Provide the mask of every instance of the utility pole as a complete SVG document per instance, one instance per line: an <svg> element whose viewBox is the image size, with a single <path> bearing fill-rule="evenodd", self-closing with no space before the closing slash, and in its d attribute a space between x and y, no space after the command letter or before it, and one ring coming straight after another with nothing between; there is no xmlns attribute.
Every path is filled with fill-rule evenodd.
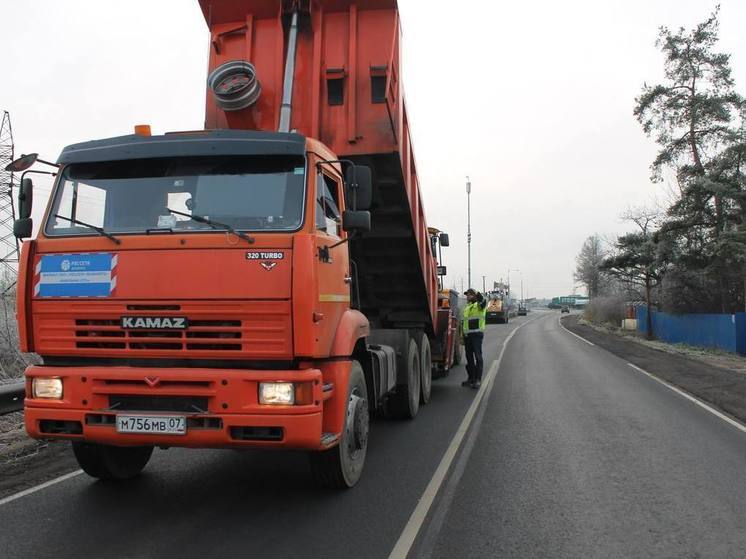
<svg viewBox="0 0 746 559"><path fill-rule="evenodd" d="M486 276L484 275L482 275L483 283L483 291L481 292L485 293L486 291Z"/></svg>
<svg viewBox="0 0 746 559"><path fill-rule="evenodd" d="M15 185L14 172L7 167L14 159L14 147L13 134L10 115L6 110L0 114L0 247L0 280L2 295L15 286L16 281L19 250L19 243L13 232L13 227L16 216L15 211L13 193Z"/></svg>
<svg viewBox="0 0 746 559"><path fill-rule="evenodd" d="M470 218L470 199L471 185L469 177L467 176L466 186L467 200L467 249L468 263L467 267L468 273L468 287L471 288L471 241Z"/></svg>
<svg viewBox="0 0 746 559"><path fill-rule="evenodd" d="M14 171L10 165L15 159L13 134L9 111L0 111L0 307L5 315L4 327L0 329L0 338L4 338L4 344L7 349L0 357L0 378L7 378L23 371L28 363L20 352L16 341L12 335L8 317L13 314L15 292L13 288L17 281L19 254L19 242L14 233L14 224L16 213L13 196L16 185Z"/></svg>
<svg viewBox="0 0 746 559"><path fill-rule="evenodd" d="M511 271L516 272L522 272L518 269L508 269L507 272L507 286L508 294L512 293L511 292L510 285L510 273Z"/></svg>

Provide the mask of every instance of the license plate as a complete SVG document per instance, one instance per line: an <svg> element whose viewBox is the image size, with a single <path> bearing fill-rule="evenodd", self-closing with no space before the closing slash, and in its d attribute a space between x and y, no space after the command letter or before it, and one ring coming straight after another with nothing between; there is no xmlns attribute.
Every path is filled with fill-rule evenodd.
<svg viewBox="0 0 746 559"><path fill-rule="evenodd" d="M186 434L186 417L168 415L162 416L128 415L116 415L116 428L117 432L124 433L162 434L171 434L182 435Z"/></svg>

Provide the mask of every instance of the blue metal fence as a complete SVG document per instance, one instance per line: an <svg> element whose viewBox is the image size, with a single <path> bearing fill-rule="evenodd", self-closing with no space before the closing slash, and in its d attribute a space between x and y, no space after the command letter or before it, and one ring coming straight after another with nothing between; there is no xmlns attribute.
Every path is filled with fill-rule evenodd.
<svg viewBox="0 0 746 559"><path fill-rule="evenodd" d="M719 348L728 351L746 354L746 313L728 314L694 314L674 315L653 311L652 316L653 333L655 338L670 343L682 343L695 346ZM638 331L644 334L647 332L647 307L641 306L636 309Z"/></svg>

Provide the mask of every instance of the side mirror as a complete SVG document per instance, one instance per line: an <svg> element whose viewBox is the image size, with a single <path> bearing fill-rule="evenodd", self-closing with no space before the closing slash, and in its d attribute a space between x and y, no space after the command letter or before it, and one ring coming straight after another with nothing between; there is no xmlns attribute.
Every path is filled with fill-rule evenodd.
<svg viewBox="0 0 746 559"><path fill-rule="evenodd" d="M30 217L26 218L19 219L14 222L13 229L14 236L19 239L28 238L32 236L33 223L32 219Z"/></svg>
<svg viewBox="0 0 746 559"><path fill-rule="evenodd" d="M33 184L31 178L24 178L21 182L18 198L19 208L19 219L25 219L30 218L33 204Z"/></svg>
<svg viewBox="0 0 746 559"><path fill-rule="evenodd" d="M343 229L346 231L369 231L371 228L371 216L369 211L360 211L344 210L342 219Z"/></svg>
<svg viewBox="0 0 746 559"><path fill-rule="evenodd" d="M5 167L5 171L11 171L9 172L19 173L24 171L30 168L38 159L38 153L33 153L31 154L23 155L13 161Z"/></svg>
<svg viewBox="0 0 746 559"><path fill-rule="evenodd" d="M437 266L437 275L442 276L448 275L447 274L447 267L445 266Z"/></svg>
<svg viewBox="0 0 746 559"><path fill-rule="evenodd" d="M346 186L346 197L350 208L354 210L369 210L372 202L372 173L370 167L357 165L351 165L347 170L345 178Z"/></svg>
<svg viewBox="0 0 746 559"><path fill-rule="evenodd" d="M439 240L441 247L449 247L450 243L449 242L449 235L446 233L440 233L439 236Z"/></svg>

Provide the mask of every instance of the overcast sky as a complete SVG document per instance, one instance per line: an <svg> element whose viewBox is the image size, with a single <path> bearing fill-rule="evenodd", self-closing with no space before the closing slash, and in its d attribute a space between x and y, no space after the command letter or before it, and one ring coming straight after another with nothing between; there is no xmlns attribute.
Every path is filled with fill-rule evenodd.
<svg viewBox="0 0 746 559"><path fill-rule="evenodd" d="M449 232L452 240L445 259L449 271L448 286L466 284L466 174L472 181L472 284L478 288L505 277L510 268L515 295L522 275L527 296L549 297L573 292L574 259L586 237L594 232L610 238L628 228L618 217L627 208L666 199L665 185L650 184L648 170L657 148L643 133L631 113L643 82L654 83L662 77L662 56L654 45L659 25L690 27L706 18L716 3L703 0L542 0L515 2L471 0L400 0L404 38L404 81L422 192L426 203L428 224ZM11 111L17 154L37 151L45 158L55 159L63 146L75 142L131 133L134 123L151 123L154 133L203 127L208 33L196 0L0 0L0 109ZM721 0L721 50L732 54L731 63L739 92L746 93L746 1ZM39 182L38 199L48 187Z"/></svg>

